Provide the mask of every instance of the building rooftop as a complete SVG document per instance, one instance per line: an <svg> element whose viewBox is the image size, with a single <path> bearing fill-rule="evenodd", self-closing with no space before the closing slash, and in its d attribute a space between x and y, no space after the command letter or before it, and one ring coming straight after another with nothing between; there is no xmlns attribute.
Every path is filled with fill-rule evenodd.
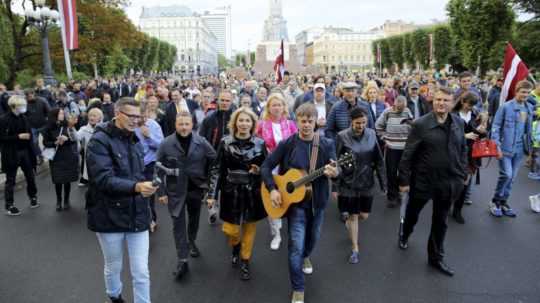
<svg viewBox="0 0 540 303"><path fill-rule="evenodd" d="M195 15L187 6L179 5L172 6L166 6L144 7L142 9L141 18L146 18L167 17L186 17Z"/></svg>

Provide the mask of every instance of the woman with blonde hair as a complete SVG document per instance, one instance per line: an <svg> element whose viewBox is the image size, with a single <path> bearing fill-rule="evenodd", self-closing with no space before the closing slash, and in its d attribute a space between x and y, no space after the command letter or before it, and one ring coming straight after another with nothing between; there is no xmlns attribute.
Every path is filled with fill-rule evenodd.
<svg viewBox="0 0 540 303"><path fill-rule="evenodd" d="M260 167L266 158L267 152L264 141L255 136L257 117L250 109L240 108L233 113L228 124L230 134L222 139L219 145L217 157L210 174L210 185L207 202L209 207L214 205L219 193L221 193L220 204L220 217L224 222L222 228L228 239L228 243L232 248L232 266L237 268L240 263L240 278L245 281L250 279L249 261L251 257L256 231L256 223L267 216L262 202L260 190L261 179L260 174Z"/></svg>
<svg viewBox="0 0 540 303"><path fill-rule="evenodd" d="M87 145L95 130L95 128L99 123L103 122L103 112L99 108L95 107L90 109L88 113L88 123L77 131L77 136L82 150L81 163L82 171L82 175L80 179L79 186L85 186L88 182L88 176L86 162L85 158L87 147Z"/></svg>
<svg viewBox="0 0 540 303"><path fill-rule="evenodd" d="M379 93L379 89L375 84L369 83L363 91L361 98L369 104L369 108L371 111L375 121L379 118L386 108L384 102L379 100L380 96Z"/></svg>
<svg viewBox="0 0 540 303"><path fill-rule="evenodd" d="M289 115L285 100L280 93L273 93L268 97L267 102L262 114L262 120L258 123L256 135L264 140L268 153L272 153L280 142L286 139L298 131L297 127L294 121L288 119ZM281 235L280 231L282 226L282 220L268 218L269 223L272 236L270 247L273 250L278 250L281 242Z"/></svg>

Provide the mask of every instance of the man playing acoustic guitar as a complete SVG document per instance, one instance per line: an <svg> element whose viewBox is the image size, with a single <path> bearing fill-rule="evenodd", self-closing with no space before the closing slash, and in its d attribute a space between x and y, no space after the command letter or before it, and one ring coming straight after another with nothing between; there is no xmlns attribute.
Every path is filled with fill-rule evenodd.
<svg viewBox="0 0 540 303"><path fill-rule="evenodd" d="M279 165L279 174L282 175L290 169L300 169L308 172L324 167L324 177L316 179L311 183L312 191L302 202L292 205L287 212L289 240L288 251L289 272L292 289L292 303L304 303L304 274L310 274L314 271L309 257L313 250L320 235L324 214L330 195L330 179L338 176L338 168L335 161L336 157L335 144L329 139L322 137L318 138L314 131L317 119L317 110L313 104L305 103L296 110L297 123L299 132L280 143L274 152L266 159L261 168L261 173L264 183L269 191L273 207L278 208L282 206L282 197L273 179L272 170Z"/></svg>

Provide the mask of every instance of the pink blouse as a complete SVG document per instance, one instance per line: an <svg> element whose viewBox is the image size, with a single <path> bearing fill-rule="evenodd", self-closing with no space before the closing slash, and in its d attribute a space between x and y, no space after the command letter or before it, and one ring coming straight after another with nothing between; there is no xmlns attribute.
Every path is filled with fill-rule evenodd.
<svg viewBox="0 0 540 303"><path fill-rule="evenodd" d="M276 142L273 131L273 123L271 119L268 119L259 121L257 128L256 135L264 140L269 153L273 152L277 146L279 142ZM281 132L282 140L286 139L298 131L296 124L292 121L285 118L282 118L279 123L281 127Z"/></svg>

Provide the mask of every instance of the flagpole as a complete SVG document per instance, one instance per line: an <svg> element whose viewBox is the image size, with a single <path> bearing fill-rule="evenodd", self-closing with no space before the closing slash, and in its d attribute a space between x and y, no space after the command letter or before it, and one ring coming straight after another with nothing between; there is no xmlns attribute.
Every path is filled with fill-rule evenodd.
<svg viewBox="0 0 540 303"><path fill-rule="evenodd" d="M64 1L60 0L58 2L58 7L60 14L61 19L60 19L62 43L63 45L64 56L66 68L66 73L69 80L73 79L69 52L67 46L66 39L65 18L64 11L63 2Z"/></svg>

